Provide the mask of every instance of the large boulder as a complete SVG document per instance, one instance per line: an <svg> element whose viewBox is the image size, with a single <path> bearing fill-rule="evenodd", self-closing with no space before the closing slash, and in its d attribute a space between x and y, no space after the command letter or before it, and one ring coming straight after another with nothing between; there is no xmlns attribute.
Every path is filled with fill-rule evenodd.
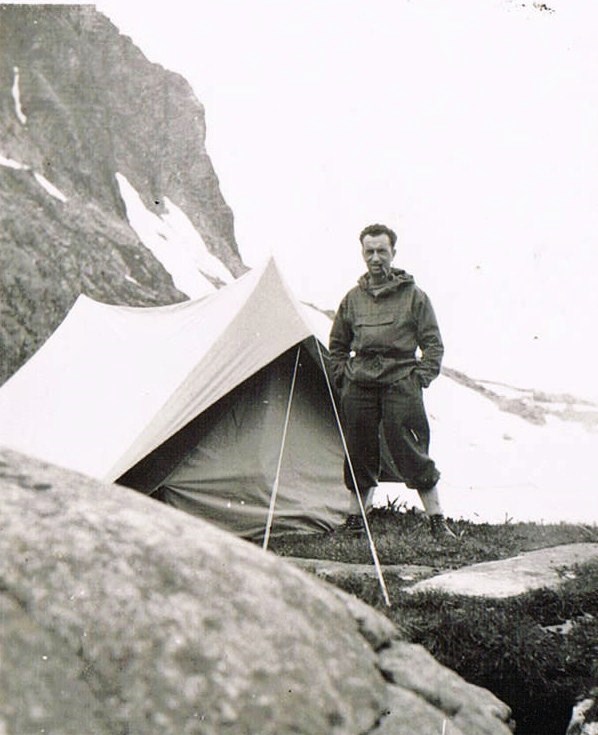
<svg viewBox="0 0 598 735"><path fill-rule="evenodd" d="M509 709L491 694L471 686L441 666L421 648L401 642L399 632L383 615L267 552L188 515L118 486L103 484L7 451L0 451L0 733L4 735L65 734L191 735L196 733L261 734L429 733L431 721L446 735L506 735ZM413 674L425 670L425 682Z"/></svg>

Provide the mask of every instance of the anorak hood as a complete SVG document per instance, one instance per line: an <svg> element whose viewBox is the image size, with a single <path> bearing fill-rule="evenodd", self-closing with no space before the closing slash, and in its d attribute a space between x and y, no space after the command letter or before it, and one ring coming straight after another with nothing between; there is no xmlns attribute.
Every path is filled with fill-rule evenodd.
<svg viewBox="0 0 598 735"><path fill-rule="evenodd" d="M382 286L377 286L374 292L370 290L371 284L371 278L369 273L363 274L358 280L358 284L361 289L373 295L377 298L396 291L402 286L406 284L414 284L414 279L412 275L401 269L391 268L388 278L387 283Z"/></svg>

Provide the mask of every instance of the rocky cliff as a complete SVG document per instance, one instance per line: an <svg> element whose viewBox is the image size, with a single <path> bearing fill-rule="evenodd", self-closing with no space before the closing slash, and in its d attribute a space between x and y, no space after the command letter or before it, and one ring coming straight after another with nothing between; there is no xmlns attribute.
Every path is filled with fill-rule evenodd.
<svg viewBox="0 0 598 735"><path fill-rule="evenodd" d="M0 5L0 383L19 367L54 330L80 292L105 302L144 305L171 303L185 298L159 260L144 246L130 224L118 179L124 177L146 209L160 217L171 202L186 215L205 245L207 252L218 257L234 277L245 271L235 242L232 213L220 193L218 180L206 151L204 110L184 78L149 62L134 44L91 5Z"/></svg>

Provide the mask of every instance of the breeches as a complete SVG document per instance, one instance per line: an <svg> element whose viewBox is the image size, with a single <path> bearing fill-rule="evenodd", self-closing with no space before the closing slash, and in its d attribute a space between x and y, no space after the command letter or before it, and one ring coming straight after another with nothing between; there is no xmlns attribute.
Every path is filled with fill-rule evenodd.
<svg viewBox="0 0 598 735"><path fill-rule="evenodd" d="M419 490L430 490L437 482L440 475L429 455L430 430L423 402L422 389L414 376L409 375L392 385L368 386L347 381L343 388L341 399L342 423L348 450L360 494L378 483L381 469L381 451L384 441L389 455L388 459L394 474L400 477L407 486ZM354 482L347 458L344 460L344 480L348 489L354 490Z"/></svg>

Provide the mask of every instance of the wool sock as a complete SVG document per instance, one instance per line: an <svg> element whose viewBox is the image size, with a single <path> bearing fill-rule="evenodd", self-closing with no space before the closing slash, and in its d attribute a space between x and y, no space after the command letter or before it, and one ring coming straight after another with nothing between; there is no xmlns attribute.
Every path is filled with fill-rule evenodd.
<svg viewBox="0 0 598 735"><path fill-rule="evenodd" d="M362 502L366 513L368 513L373 504L373 496L377 486L373 486L366 491L362 496ZM357 497L355 493L351 491L349 506L349 515L357 515L361 516L361 511Z"/></svg>
<svg viewBox="0 0 598 735"><path fill-rule="evenodd" d="M374 486L369 488L363 499L364 507L367 514L373 506L373 500L374 494L377 488Z"/></svg>
<svg viewBox="0 0 598 735"><path fill-rule="evenodd" d="M443 511L440 502L439 498L438 485L435 486L429 490L417 490L425 511L428 516L437 515L443 515Z"/></svg>

